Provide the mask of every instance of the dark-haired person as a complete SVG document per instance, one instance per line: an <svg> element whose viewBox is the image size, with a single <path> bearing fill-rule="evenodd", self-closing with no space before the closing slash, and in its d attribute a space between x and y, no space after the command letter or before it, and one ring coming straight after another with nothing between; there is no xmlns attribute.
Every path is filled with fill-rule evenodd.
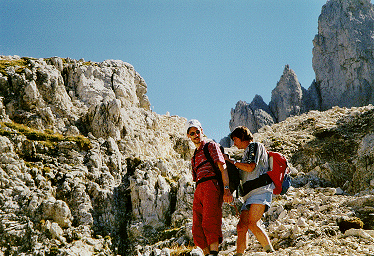
<svg viewBox="0 0 374 256"><path fill-rule="evenodd" d="M273 183L255 189L243 196L244 203L241 210L240 219L237 226L238 239L237 240L237 256L241 256L244 252L247 246L248 228L254 234L266 252L273 252L274 250L270 242L270 239L261 225L261 218L271 205L272 195L274 185ZM239 149L245 149L241 162L237 162L229 159L226 155L225 158L239 168L241 177L242 184L247 181L255 179L269 170L268 154L263 144L257 142L253 142L253 137L249 129L243 126L239 126L230 134L230 138L234 141L234 145Z"/></svg>
<svg viewBox="0 0 374 256"><path fill-rule="evenodd" d="M221 228L222 222L222 205L223 201L228 203L232 202L233 198L229 189L229 180L226 168L225 160L218 144L213 141L209 142L205 141L204 139L202 126L198 120L194 119L187 122L187 136L195 144L196 148L194 155L191 161L193 172L193 180L196 181L196 189L194 194L193 209L193 224L192 231L195 245L201 248L205 255L218 256L219 244L222 241L222 232ZM213 163L218 167L217 171L219 171L222 178L218 177L214 168L208 160L204 152L204 146L207 146Z"/></svg>

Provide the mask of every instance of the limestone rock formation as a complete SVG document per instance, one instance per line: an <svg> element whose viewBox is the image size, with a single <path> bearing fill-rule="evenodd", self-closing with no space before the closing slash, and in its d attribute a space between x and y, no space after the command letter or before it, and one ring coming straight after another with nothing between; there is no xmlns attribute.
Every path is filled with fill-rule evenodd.
<svg viewBox="0 0 374 256"><path fill-rule="evenodd" d="M177 116L159 115L150 110L150 104L146 95L147 87L146 83L130 64L121 61L109 60L99 63L72 60L55 57L47 59L21 58L17 56L0 56L0 127L1 219L2 223L12 223L1 228L0 249L12 239L29 234L17 246L2 250L7 254L19 254L32 248L39 253L53 254L51 248L62 247L62 243L70 242L69 247L61 248L60 252L69 255L69 250L82 251L82 255L96 247L105 253L111 240L105 239L96 239L93 234L115 238L112 245L118 248L117 253L124 254L131 248L131 226L142 226L141 236L150 231L170 226L177 202L178 180L181 175L189 172L190 144L184 134L185 119ZM19 235L14 236L12 226L20 227ZM83 237L87 242L75 243ZM134 238L139 242L139 235Z"/></svg>
<svg viewBox="0 0 374 256"><path fill-rule="evenodd" d="M374 155L370 155L371 149L367 148L373 146L372 134L374 127L371 120L374 116L374 107L371 105L365 107L348 109L335 107L325 112L313 111L291 118L279 123L261 128L254 136L256 141L262 141L269 148L276 151L280 151L287 155L291 160L292 165L296 167L300 174L314 175L318 178L319 182L324 180L328 182L330 186L341 187L346 191L360 191L370 187L370 183L374 174L374 166L371 161L374 160ZM354 182L359 179L361 182ZM298 180L294 178L294 183ZM303 171L305 167L307 171Z"/></svg>
<svg viewBox="0 0 374 256"><path fill-rule="evenodd" d="M284 121L287 117L299 115L304 112L305 112L303 104L303 90L300 84L294 71L286 65L282 75L276 87L272 91L271 102L270 100L269 106L271 110L275 117L276 122Z"/></svg>
<svg viewBox="0 0 374 256"><path fill-rule="evenodd" d="M323 6L321 14L318 20L318 32L313 41L314 46L313 51L313 67L316 77L316 83L320 93L321 101L321 110L325 110L334 106L348 107L357 106L363 106L374 103L374 40L373 36L374 30L374 8L370 0L330 0Z"/></svg>
<svg viewBox="0 0 374 256"><path fill-rule="evenodd" d="M256 132L260 128L265 125L272 125L274 122L274 118L267 104L263 101L262 96L256 95L250 104L243 101L239 101L236 105L235 109L231 109L231 119L229 123L229 127L231 132L236 126L242 125L248 127L252 132Z"/></svg>

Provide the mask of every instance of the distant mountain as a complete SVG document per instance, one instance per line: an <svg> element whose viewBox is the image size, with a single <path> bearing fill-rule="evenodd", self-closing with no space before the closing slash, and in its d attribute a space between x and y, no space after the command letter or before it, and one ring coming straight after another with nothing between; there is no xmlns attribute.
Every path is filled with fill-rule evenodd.
<svg viewBox="0 0 374 256"><path fill-rule="evenodd" d="M240 100L235 108L231 110L230 130L240 125L245 125L255 134L262 126L283 121L288 117L302 114L311 110L326 110L334 106L345 107L363 106L374 103L374 36L374 8L369 0L336 0L328 2L322 7L322 11L318 21L318 32L313 41L313 67L316 77L307 90L301 86L294 71L287 64L282 75L271 95L271 99L268 108L264 102L260 106L257 104L259 96L257 94L250 104ZM224 139L222 143L227 145L228 140Z"/></svg>

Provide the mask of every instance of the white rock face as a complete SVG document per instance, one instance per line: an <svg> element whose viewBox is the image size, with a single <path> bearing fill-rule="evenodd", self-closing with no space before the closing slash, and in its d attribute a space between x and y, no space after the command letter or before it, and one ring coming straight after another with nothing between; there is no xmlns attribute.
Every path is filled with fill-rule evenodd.
<svg viewBox="0 0 374 256"><path fill-rule="evenodd" d="M179 185L177 195L176 210L173 214L172 219L173 226L178 226L186 224L186 221L190 221L192 214L193 197L195 189L195 185L193 181L192 182L192 177L193 176L188 173L184 175L183 175L179 182Z"/></svg>
<svg viewBox="0 0 374 256"><path fill-rule="evenodd" d="M114 238L117 247L122 246L119 252L124 253L131 249L129 242L134 237L134 244L138 243L139 236L132 237L135 231L129 227L142 227L139 232L142 238L151 232L170 226L177 201L176 195L179 185L179 177L190 173L189 164L191 153L191 144L186 138L184 128L186 119L177 116L159 115L150 110L150 104L146 95L147 87L145 82L129 63L111 60L100 63L94 63L54 57L50 59L38 59L2 56L0 60L9 64L8 68L0 73L0 121L21 123L37 130L30 135L11 124L0 123L1 134L0 139L0 201L5 203L2 209L11 216L0 214L0 220L5 224L0 240L0 247L12 240L16 241L12 250L5 253L18 255L32 247L38 255L52 246L60 247L60 253L70 255L91 255L95 252L113 255L110 239ZM89 144L85 146L73 139L84 135ZM18 227L16 236L8 226L8 221ZM55 132L60 134L54 140L42 139ZM94 232L110 238L102 239L93 236ZM21 247L22 241L24 235L26 243ZM69 243L63 249L61 243ZM31 228L35 222L35 231ZM25 233L35 238L26 237Z"/></svg>
<svg viewBox="0 0 374 256"><path fill-rule="evenodd" d="M132 213L135 221L140 221L147 225L151 226L155 228L165 227L166 223L166 215L170 210L170 200L169 196L170 192L170 185L166 181L164 177L162 177L158 170L153 169L145 171L140 170L136 170L134 175L130 180L131 197L132 201L133 209Z"/></svg>
<svg viewBox="0 0 374 256"><path fill-rule="evenodd" d="M72 217L71 214L70 209L66 203L67 202L65 202L61 200L57 200L54 198L49 198L41 204L42 219L49 219L54 221L60 226L65 228L70 226Z"/></svg>

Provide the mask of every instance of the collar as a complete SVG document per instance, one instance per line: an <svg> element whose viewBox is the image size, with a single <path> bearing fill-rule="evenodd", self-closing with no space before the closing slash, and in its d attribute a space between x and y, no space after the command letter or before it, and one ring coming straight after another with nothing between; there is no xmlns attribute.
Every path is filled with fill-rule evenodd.
<svg viewBox="0 0 374 256"><path fill-rule="evenodd" d="M201 150L207 142L204 140L202 140L200 145L198 149L197 147L197 150Z"/></svg>

